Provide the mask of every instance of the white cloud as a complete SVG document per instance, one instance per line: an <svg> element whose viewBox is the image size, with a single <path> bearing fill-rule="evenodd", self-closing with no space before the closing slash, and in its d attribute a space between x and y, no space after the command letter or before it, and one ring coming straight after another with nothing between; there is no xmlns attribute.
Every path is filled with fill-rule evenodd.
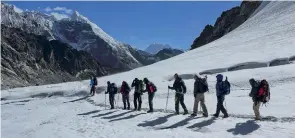
<svg viewBox="0 0 295 138"><path fill-rule="evenodd" d="M57 7L53 8L53 10L58 11L62 11L68 14L71 14L72 12L72 10L65 7Z"/></svg>
<svg viewBox="0 0 295 138"><path fill-rule="evenodd" d="M49 7L47 7L43 10L47 12L49 12L53 10Z"/></svg>
<svg viewBox="0 0 295 138"><path fill-rule="evenodd" d="M23 11L23 10L15 6L14 7L14 11L16 11L18 13L22 13Z"/></svg>
<svg viewBox="0 0 295 138"><path fill-rule="evenodd" d="M60 20L64 18L69 18L69 16L65 14L61 14L56 12L49 13L52 15L58 20Z"/></svg>

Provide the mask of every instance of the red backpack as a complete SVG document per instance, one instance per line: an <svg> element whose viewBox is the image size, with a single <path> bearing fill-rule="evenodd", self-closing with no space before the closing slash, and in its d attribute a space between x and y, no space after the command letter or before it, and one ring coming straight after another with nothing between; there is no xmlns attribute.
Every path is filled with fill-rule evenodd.
<svg viewBox="0 0 295 138"><path fill-rule="evenodd" d="M148 87L151 93L153 93L157 91L157 90L156 86L152 83L150 82Z"/></svg>
<svg viewBox="0 0 295 138"><path fill-rule="evenodd" d="M257 97L259 98L259 101L264 103L264 104L268 102L269 102L270 98L270 94L269 85L267 81L266 80L262 80L260 83L260 87L257 93Z"/></svg>

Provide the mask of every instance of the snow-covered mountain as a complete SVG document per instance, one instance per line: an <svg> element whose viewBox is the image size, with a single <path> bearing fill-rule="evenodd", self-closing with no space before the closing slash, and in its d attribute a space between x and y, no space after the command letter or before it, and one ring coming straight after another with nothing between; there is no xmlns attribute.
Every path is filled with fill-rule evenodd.
<svg viewBox="0 0 295 138"><path fill-rule="evenodd" d="M166 44L152 43L154 44L150 44L144 51L149 53L152 54L156 54L161 50L165 48L172 48L170 45Z"/></svg>
<svg viewBox="0 0 295 138"><path fill-rule="evenodd" d="M99 89L95 97L89 97L89 80L51 85L10 89L1 91L2 103L1 122L2 128L1 135L8 138L53 137L65 137L78 138L87 137L91 138L102 137L118 137L122 138L155 137L167 138L174 137L202 137L206 138L219 137L231 138L235 137L264 138L293 138L295 121L295 99L293 98L295 86L295 32L295 3L291 1L264 1L249 19L241 25L221 38L203 46L163 61L126 72L98 78ZM187 108L191 113L194 104L193 89L194 84L193 75L201 72L208 75L209 92L205 93L207 109L210 115L215 112L217 100L215 90L216 74L221 73L228 78L231 84L231 93L225 97L225 106L231 117L224 119L211 117L203 118L201 112L194 119L183 115L174 115L174 91L167 90L167 86L173 84L173 76L176 72L182 77L187 87L187 92L184 96ZM153 102L155 112L147 114L148 104L148 95L143 93L142 102L142 111L131 111L121 110L123 106L121 95L116 95L116 109L108 110L104 107L109 108L109 103L105 101L105 94L106 82L110 81L120 85L124 80L130 84L135 77L142 79L146 77L158 87ZM253 103L249 94L251 87L248 81L251 78L260 79L266 79L270 84L271 98L269 104L260 108L263 121L254 121Z"/></svg>
<svg viewBox="0 0 295 138"><path fill-rule="evenodd" d="M135 59L131 54L125 43L119 42L110 36L95 24L90 21L85 17L75 11L70 18L66 18L58 20L53 15L49 15L35 11L28 11L20 12L12 5L1 3L1 23L9 27L21 28L23 30L32 33L40 35L45 35L49 40L56 39L69 44L78 50L84 50L88 52L98 60L102 65L114 68L120 70L127 70L142 66L142 64Z"/></svg>

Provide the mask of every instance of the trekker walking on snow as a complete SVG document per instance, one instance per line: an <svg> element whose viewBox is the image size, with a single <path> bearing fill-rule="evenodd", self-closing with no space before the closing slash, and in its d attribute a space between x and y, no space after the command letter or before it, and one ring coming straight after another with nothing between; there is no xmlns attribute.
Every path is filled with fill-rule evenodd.
<svg viewBox="0 0 295 138"><path fill-rule="evenodd" d="M124 106L124 111L126 108L126 103L127 105L127 109L130 110L129 94L130 90L131 90L129 86L126 81L123 81L121 86L120 91L121 92Z"/></svg>
<svg viewBox="0 0 295 138"><path fill-rule="evenodd" d="M90 95L93 96L94 96L96 88L95 88L97 84L97 80L95 76L93 76L90 81L90 88L91 86Z"/></svg>
<svg viewBox="0 0 295 138"><path fill-rule="evenodd" d="M194 86L194 96L195 100L194 103L193 114L190 115L193 116L197 116L199 102L200 102L202 110L203 110L203 115L204 117L208 117L208 114L207 109L205 103L205 97L204 93L208 91L207 76L204 78L202 78L197 75L195 75L194 78L195 79Z"/></svg>
<svg viewBox="0 0 295 138"><path fill-rule="evenodd" d="M142 96L143 86L143 82L142 80L138 80L138 78L135 78L132 83L131 87L135 87L134 96L134 108L135 112L136 110L140 111L141 109L142 99L141 94Z"/></svg>
<svg viewBox="0 0 295 138"><path fill-rule="evenodd" d="M156 86L146 78L144 78L143 81L145 83L146 87L146 89L142 91L144 92L148 92L148 97L149 107L149 111L147 111L148 113L153 112L153 100L155 93L157 90Z"/></svg>
<svg viewBox="0 0 295 138"><path fill-rule="evenodd" d="M255 116L255 120L261 120L261 118L259 110L261 103L265 103L269 101L270 97L270 93L269 86L268 82L265 80L260 81L262 82L257 81L252 78L252 79L249 80L249 82L252 88L250 93L249 96L252 97L253 103L253 108Z"/></svg>
<svg viewBox="0 0 295 138"><path fill-rule="evenodd" d="M228 116L228 114L225 108L224 107L223 103L225 99L225 97L226 93L225 95L223 88L224 90L224 82L222 81L223 79L223 75L219 74L215 77L217 78L216 89L217 102L217 106L216 113L212 116L218 117L220 112L220 111L224 114L223 118L227 118Z"/></svg>
<svg viewBox="0 0 295 138"><path fill-rule="evenodd" d="M111 109L115 109L114 108L115 95L117 94L117 88L115 83L110 83L108 80L107 85L107 92L106 90L105 94L109 94L109 100L111 107Z"/></svg>
<svg viewBox="0 0 295 138"><path fill-rule="evenodd" d="M177 75L179 74L175 74L174 76L175 80L173 85L172 87L168 86L168 89L171 89L176 91L175 98L175 108L176 114L179 114L179 103L180 103L184 111L183 115L188 114L188 111L185 104L184 103L184 95L186 92L186 87L184 81Z"/></svg>

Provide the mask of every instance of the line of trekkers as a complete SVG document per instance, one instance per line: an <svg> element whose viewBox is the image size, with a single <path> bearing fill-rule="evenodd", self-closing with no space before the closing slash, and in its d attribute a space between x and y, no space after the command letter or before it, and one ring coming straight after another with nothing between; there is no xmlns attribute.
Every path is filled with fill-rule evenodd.
<svg viewBox="0 0 295 138"><path fill-rule="evenodd" d="M134 110L141 111L142 99L141 95L146 92L148 93L148 98L149 108L148 113L153 112L153 99L158 88L150 81L146 77L142 80L135 78L132 83L131 86L135 88L134 93ZM261 120L259 109L261 103L267 103L270 99L270 94L269 85L266 80L259 81L252 78L249 82L252 88L249 96L252 97L253 103L253 108L256 120ZM201 78L199 75L195 75L194 78L195 79L194 86L194 98L195 98L193 110L192 117L197 116L198 108L199 103L200 103L203 113L202 113L204 117L208 117L208 112L205 103L205 97L204 93L209 91L207 80L207 75L205 78ZM230 94L230 89L231 85L227 78L223 82L223 75L219 73L216 77L217 81L215 87L216 87L217 105L216 112L212 115L218 118L220 111L224 114L223 118L229 117L228 113L223 104L225 99L226 95ZM110 83L108 80L107 85L107 90L104 94L109 94L109 101L112 109L114 109L115 96L118 91L122 94L122 97L124 105L124 109L130 110L129 94L131 90L130 86L129 86L126 81L123 81L121 86L119 91L118 89L115 83ZM186 92L186 86L184 82L181 77L177 74L173 76L175 80L173 86L168 86L168 90L169 89L175 90L175 114L179 114L179 104L181 105L184 111L184 115L188 114L188 111L184 102L184 95ZM97 81L95 77L91 79L91 95L94 95L95 86L97 85Z"/></svg>

